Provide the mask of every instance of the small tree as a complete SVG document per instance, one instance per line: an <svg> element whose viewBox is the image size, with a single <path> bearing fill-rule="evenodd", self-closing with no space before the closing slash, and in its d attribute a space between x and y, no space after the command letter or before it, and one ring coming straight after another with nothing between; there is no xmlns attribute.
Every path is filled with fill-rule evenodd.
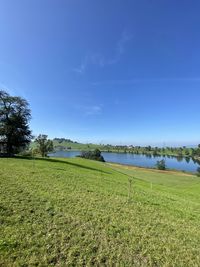
<svg viewBox="0 0 200 267"><path fill-rule="evenodd" d="M158 170L166 170L166 167L165 160L159 160L161 161L157 161L156 166Z"/></svg>
<svg viewBox="0 0 200 267"><path fill-rule="evenodd" d="M52 152L53 150L53 141L49 139L46 138L49 136L41 134L35 139L36 144L37 142L37 147L42 157L46 157L48 152Z"/></svg>

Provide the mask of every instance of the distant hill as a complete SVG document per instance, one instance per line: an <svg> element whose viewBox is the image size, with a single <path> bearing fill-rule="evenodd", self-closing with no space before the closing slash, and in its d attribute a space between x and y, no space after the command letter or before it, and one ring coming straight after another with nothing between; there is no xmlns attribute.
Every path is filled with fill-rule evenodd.
<svg viewBox="0 0 200 267"><path fill-rule="evenodd" d="M55 138L51 141L53 141L54 149L55 151L70 150L93 150L97 148L101 150L105 150L106 151L110 150L114 148L115 147L108 144L109 145L104 145L88 143L85 144L65 138ZM34 141L30 143L30 148L34 148L36 147L36 143Z"/></svg>
<svg viewBox="0 0 200 267"><path fill-rule="evenodd" d="M76 141L73 141L69 139L61 138L55 138L53 139L54 149L57 150L89 150L97 148L99 148L102 146L95 144L90 144L92 143L86 144L80 143Z"/></svg>

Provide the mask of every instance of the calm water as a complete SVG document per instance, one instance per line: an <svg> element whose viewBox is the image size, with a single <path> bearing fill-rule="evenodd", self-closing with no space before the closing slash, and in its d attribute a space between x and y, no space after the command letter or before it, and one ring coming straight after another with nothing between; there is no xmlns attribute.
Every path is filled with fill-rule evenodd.
<svg viewBox="0 0 200 267"><path fill-rule="evenodd" d="M126 153L114 153L102 152L102 154L104 158L107 162L111 162L137 166L144 167L155 167L156 162L159 160L164 159L166 163L167 168L171 169L182 170L192 172L196 172L197 169L200 165L196 162L189 158L183 158L156 156L143 155ZM74 157L78 155L80 155L80 151L57 151L57 152L49 154L49 156L56 157Z"/></svg>

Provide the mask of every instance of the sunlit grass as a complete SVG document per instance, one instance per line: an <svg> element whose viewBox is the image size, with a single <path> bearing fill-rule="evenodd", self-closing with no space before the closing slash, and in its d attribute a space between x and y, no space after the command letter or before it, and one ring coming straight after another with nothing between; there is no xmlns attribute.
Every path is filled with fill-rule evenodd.
<svg viewBox="0 0 200 267"><path fill-rule="evenodd" d="M0 231L0 266L7 266L92 266L199 266L200 260L200 230L199 226L200 216L200 179L195 176L172 172L162 172L137 168L127 169L123 167L80 159L52 160L0 159L0 199L1 226ZM129 183L132 176L133 181Z"/></svg>

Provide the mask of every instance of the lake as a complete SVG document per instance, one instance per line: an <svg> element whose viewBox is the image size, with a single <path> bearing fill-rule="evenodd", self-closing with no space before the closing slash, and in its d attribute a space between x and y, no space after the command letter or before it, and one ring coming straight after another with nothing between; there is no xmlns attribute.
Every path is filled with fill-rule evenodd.
<svg viewBox="0 0 200 267"><path fill-rule="evenodd" d="M167 168L172 169L181 170L191 172L196 172L197 168L200 167L200 164L191 158L176 157L164 156L155 156L138 154L124 153L118 153L102 152L102 154L106 162L110 162L123 164L136 166L143 167L148 167L150 168L155 167L156 162L163 159L165 160ZM75 157L81 153L80 151L58 151L54 153L50 153L49 156L53 157L57 157L70 158Z"/></svg>

